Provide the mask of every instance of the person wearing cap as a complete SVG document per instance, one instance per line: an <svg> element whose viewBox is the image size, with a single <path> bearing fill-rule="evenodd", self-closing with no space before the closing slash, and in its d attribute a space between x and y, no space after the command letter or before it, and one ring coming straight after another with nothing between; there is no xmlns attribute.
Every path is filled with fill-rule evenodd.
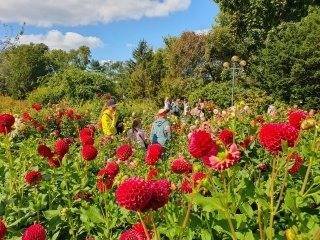
<svg viewBox="0 0 320 240"><path fill-rule="evenodd" d="M116 109L116 105L114 100L113 99L109 99L107 103L107 108L103 111L101 119L101 123L103 132L106 136L112 136L116 134L116 127L118 116Z"/></svg>
<svg viewBox="0 0 320 240"><path fill-rule="evenodd" d="M153 123L152 126L150 137L150 141L154 144L154 143L158 143L162 145L163 146L169 141L171 137L171 133L170 124L166 117L169 110L165 109L160 109L158 112L156 119Z"/></svg>

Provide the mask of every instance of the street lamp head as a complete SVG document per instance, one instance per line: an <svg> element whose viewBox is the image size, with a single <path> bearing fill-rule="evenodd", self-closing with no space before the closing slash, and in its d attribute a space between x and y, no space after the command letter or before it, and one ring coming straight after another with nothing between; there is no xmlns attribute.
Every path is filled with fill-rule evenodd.
<svg viewBox="0 0 320 240"><path fill-rule="evenodd" d="M223 65L224 68L226 69L230 68L230 63L228 62L224 62Z"/></svg>
<svg viewBox="0 0 320 240"><path fill-rule="evenodd" d="M246 62L245 60L241 60L239 64L240 64L241 67L245 67L247 63Z"/></svg>
<svg viewBox="0 0 320 240"><path fill-rule="evenodd" d="M236 55L234 55L231 59L232 62L237 62L241 59Z"/></svg>

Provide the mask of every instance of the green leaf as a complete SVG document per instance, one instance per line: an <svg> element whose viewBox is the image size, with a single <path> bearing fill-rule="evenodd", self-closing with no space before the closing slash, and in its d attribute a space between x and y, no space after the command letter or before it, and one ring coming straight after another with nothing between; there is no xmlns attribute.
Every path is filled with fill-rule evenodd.
<svg viewBox="0 0 320 240"><path fill-rule="evenodd" d="M91 206L89 209L85 210L83 209L81 214L83 218L83 219L87 219L89 222L100 223L104 222L104 218L103 217L100 213L99 209L95 206Z"/></svg>
<svg viewBox="0 0 320 240"><path fill-rule="evenodd" d="M240 207L241 212L243 213L250 218L252 218L254 214L254 212L251 207L248 203L243 203Z"/></svg>
<svg viewBox="0 0 320 240"><path fill-rule="evenodd" d="M201 239L204 240L211 240L212 238L211 239L211 234L208 230L204 229L201 229Z"/></svg>

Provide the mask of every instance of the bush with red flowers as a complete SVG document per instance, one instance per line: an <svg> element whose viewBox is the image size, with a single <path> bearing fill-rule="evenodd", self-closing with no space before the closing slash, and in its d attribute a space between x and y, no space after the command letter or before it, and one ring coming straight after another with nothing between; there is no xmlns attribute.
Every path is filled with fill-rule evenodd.
<svg viewBox="0 0 320 240"><path fill-rule="evenodd" d="M24 231L22 238L22 240L46 240L46 231L44 227L40 224L34 224L30 226Z"/></svg>

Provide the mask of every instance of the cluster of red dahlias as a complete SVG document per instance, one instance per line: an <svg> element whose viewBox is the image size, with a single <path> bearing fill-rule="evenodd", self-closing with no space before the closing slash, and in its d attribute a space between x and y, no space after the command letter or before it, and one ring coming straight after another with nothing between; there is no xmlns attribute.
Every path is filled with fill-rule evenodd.
<svg viewBox="0 0 320 240"><path fill-rule="evenodd" d="M13 115L9 114L1 114L0 117L0 134L7 134L12 131L12 126L13 126L15 122L15 117L14 119Z"/></svg>
<svg viewBox="0 0 320 240"><path fill-rule="evenodd" d="M94 160L97 156L98 152L96 148L93 144L94 144L94 129L89 127L84 127L86 128L81 129L79 135L80 141L82 145L82 151L81 149L82 156L85 161L90 161Z"/></svg>
<svg viewBox="0 0 320 240"><path fill-rule="evenodd" d="M30 171L28 171L25 176L25 181L28 185L33 186L37 185L42 179L42 175L40 171L34 170Z"/></svg>
<svg viewBox="0 0 320 240"><path fill-rule="evenodd" d="M112 161L114 162L108 162L105 167L98 172L97 176L97 180L96 185L99 192L105 192L109 190L112 186L115 178L119 172L119 166L116 162Z"/></svg>
<svg viewBox="0 0 320 240"><path fill-rule="evenodd" d="M196 172L192 174L191 179L192 180L186 179L184 179L181 183L181 184L180 188L181 192L186 193L192 193L193 189L195 189L199 186L200 186L202 181L206 179L207 175L205 173L201 172Z"/></svg>
<svg viewBox="0 0 320 240"><path fill-rule="evenodd" d="M163 152L163 146L157 143L155 144L151 144L148 146L145 158L145 162L149 165L155 165L161 157L161 156Z"/></svg>
<svg viewBox="0 0 320 240"><path fill-rule="evenodd" d="M46 231L44 227L40 224L34 224L30 226L24 231L22 238L22 240L46 240Z"/></svg>
<svg viewBox="0 0 320 240"><path fill-rule="evenodd" d="M192 171L192 164L186 160L183 156L180 156L179 158L172 161L171 164L171 171L178 174L182 174L191 173Z"/></svg>
<svg viewBox="0 0 320 240"><path fill-rule="evenodd" d="M145 231L143 224L141 223L136 223L129 229L122 232L119 238L119 240L146 240L151 239L151 232L148 230L146 229Z"/></svg>
<svg viewBox="0 0 320 240"><path fill-rule="evenodd" d="M7 228L6 225L2 219L0 219L0 240L5 239L5 236L7 232Z"/></svg>
<svg viewBox="0 0 320 240"><path fill-rule="evenodd" d="M230 146L233 142L234 134L231 130L227 129L225 129L221 131L218 136L219 140L226 146Z"/></svg>
<svg viewBox="0 0 320 240"><path fill-rule="evenodd" d="M120 184L115 193L117 202L120 206L125 208L129 210L136 211L145 212L149 210L156 210L162 207L169 201L169 197L171 192L171 183L167 180L161 180L147 181L141 178L137 177L133 177L126 180Z"/></svg>
<svg viewBox="0 0 320 240"><path fill-rule="evenodd" d="M62 138L64 139L59 139L55 142L54 147L55 150L53 151L47 146L43 144L39 144L38 147L38 154L43 157L46 158L47 158L49 166L54 168L62 166L61 165L62 159L69 150L69 147L71 143L71 140L68 138Z"/></svg>
<svg viewBox="0 0 320 240"><path fill-rule="evenodd" d="M287 123L269 123L262 126L259 133L259 141L262 146L268 151L274 154L276 154L282 151L282 147L283 141L287 143L289 147L293 147L296 143L299 135L299 131L294 127Z"/></svg>
<svg viewBox="0 0 320 240"><path fill-rule="evenodd" d="M116 149L116 156L118 160L125 161L129 160L130 158L133 154L133 149L131 145L129 144L124 144L120 146Z"/></svg>

